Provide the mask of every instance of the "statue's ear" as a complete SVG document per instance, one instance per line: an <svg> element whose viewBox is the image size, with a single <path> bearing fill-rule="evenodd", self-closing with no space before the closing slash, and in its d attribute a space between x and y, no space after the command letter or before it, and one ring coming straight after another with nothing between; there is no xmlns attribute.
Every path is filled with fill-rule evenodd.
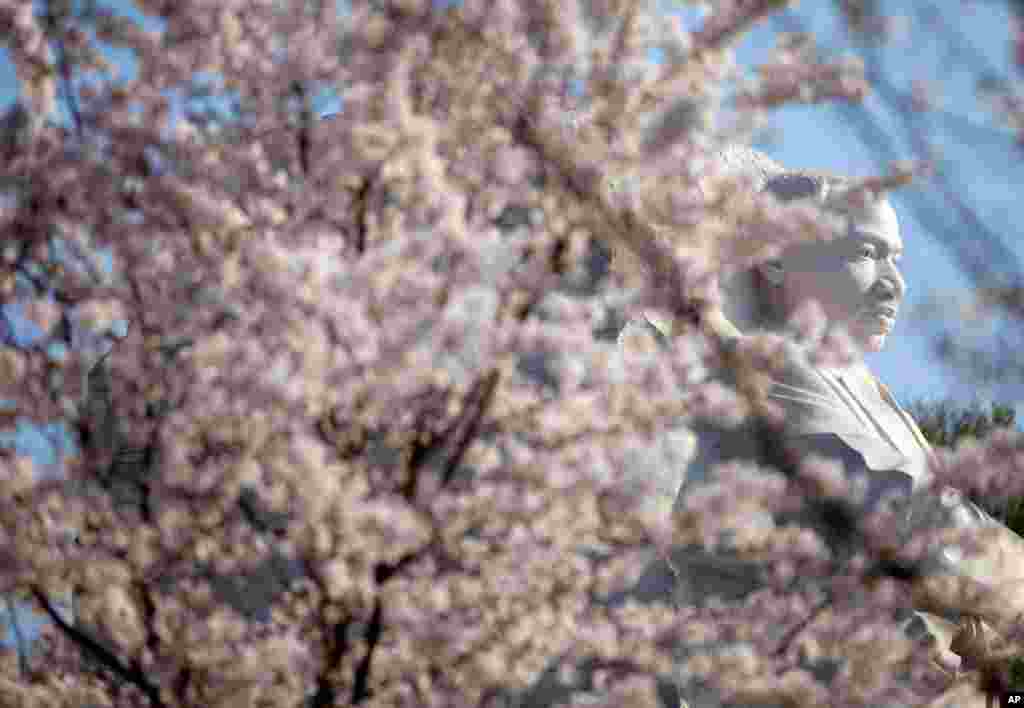
<svg viewBox="0 0 1024 708"><path fill-rule="evenodd" d="M781 285L783 281L784 271L782 264L780 260L775 259L758 265L757 267L762 276L772 285Z"/></svg>

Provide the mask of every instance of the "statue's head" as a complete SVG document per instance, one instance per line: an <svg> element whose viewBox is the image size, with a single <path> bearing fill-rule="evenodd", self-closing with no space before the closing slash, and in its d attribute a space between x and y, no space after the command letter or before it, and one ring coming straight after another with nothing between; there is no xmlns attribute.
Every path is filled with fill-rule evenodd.
<svg viewBox="0 0 1024 708"><path fill-rule="evenodd" d="M782 201L812 199L840 217L845 231L831 241L797 243L785 249L779 257L739 274L737 280L726 286L725 297L728 315L740 327L771 328L785 322L799 304L807 300L816 300L830 321L843 323L863 352L878 352L894 326L906 287L898 266L903 248L896 213L885 198L847 199L844 191L850 184L849 180L824 174L788 171L779 168L762 172L761 188L771 192Z"/></svg>

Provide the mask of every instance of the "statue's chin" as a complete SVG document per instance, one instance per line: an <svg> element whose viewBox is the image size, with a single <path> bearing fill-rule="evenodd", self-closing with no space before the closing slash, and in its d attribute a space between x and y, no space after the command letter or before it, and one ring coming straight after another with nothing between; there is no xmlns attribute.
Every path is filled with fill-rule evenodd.
<svg viewBox="0 0 1024 708"><path fill-rule="evenodd" d="M886 334L870 334L866 337L861 339L860 343L863 353L876 353L882 350L884 347L887 336Z"/></svg>
<svg viewBox="0 0 1024 708"><path fill-rule="evenodd" d="M892 327L892 322L865 318L851 323L849 332L857 343L864 354L876 353L882 350Z"/></svg>

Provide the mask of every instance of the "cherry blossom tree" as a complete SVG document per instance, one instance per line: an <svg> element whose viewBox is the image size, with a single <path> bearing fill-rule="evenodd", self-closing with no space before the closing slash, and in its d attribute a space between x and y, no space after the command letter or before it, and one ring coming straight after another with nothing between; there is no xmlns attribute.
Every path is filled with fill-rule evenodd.
<svg viewBox="0 0 1024 708"><path fill-rule="evenodd" d="M813 207L755 195L743 179L718 173L715 149L746 138L757 113L791 101L859 100L868 90L856 61L821 62L808 39L782 42L754 85L736 80L729 45L785 3L777 0L722 2L689 32L638 0L471 0L443 9L421 0L330 2L136 2L145 22L101 5L0 0L0 28L21 80L20 102L6 118L0 165L0 300L20 303L45 335L27 347L8 339L0 350L4 424L63 422L76 436L78 450L49 475L14 453L0 458L0 591L34 601L51 621L27 665L4 664L0 692L19 705L174 706L504 705L527 698L546 675L606 706L651 706L668 699L681 636L730 643L731 650L691 656L688 665L736 703L783 701L795 706L916 704L1006 688L982 662L950 686L890 627L892 613L908 605L909 566L930 539L893 549L885 512L860 522L850 515L828 467L771 454L778 429L760 385L780 356L779 339L754 335L726 358L709 324L717 274L755 262L800 239L829 238L829 221ZM714 544L716 514L668 515L658 479L693 452L685 428L706 419L758 429L770 464L732 469L703 497L718 516L825 503L856 554L842 564L810 530L782 526L743 551L776 567L771 582L744 605L676 609L666 599L623 601L655 554L686 541ZM967 452L943 455L936 482L1005 497L1023 492L1019 436L1006 431ZM661 313L677 334L667 351L624 361L613 339L619 323L642 311ZM134 52L138 75L118 78L104 61L101 43ZM181 102L201 94L217 98L221 115L206 122L178 114ZM914 171L898 164L892 173L861 181L853 196L903 185ZM810 651L841 656L846 668L825 679L804 666ZM830 578L829 598L805 598L791 581L805 573ZM810 343L822 360L843 356L841 331ZM323 90L341 96L341 112L317 121L313 105ZM1015 625L979 596L976 603L1016 643ZM71 588L77 606L70 620L54 604ZM649 48L663 48L665 63L650 64ZM103 251L113 258L109 274L96 264ZM732 370L734 386L713 375Z"/></svg>

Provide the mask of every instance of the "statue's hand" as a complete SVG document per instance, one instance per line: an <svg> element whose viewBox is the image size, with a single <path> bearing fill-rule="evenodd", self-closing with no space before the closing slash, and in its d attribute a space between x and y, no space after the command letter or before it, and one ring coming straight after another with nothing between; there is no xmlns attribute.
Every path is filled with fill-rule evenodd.
<svg viewBox="0 0 1024 708"><path fill-rule="evenodd" d="M937 609L950 609L982 618L1001 633L1014 626L1024 618L1024 540L1007 527L999 524L978 529L977 539L981 548L969 554L954 546L942 550L947 562L947 572L922 578L916 591L922 601Z"/></svg>
<svg viewBox="0 0 1024 708"><path fill-rule="evenodd" d="M917 531L935 533L927 556L916 564L917 573L912 583L913 607L947 617L973 615L984 620L1002 635L1024 618L1024 539L966 499L956 490L945 488L941 494L917 493L907 500L901 537L906 541Z"/></svg>
<svg viewBox="0 0 1024 708"><path fill-rule="evenodd" d="M981 668L992 661L995 647L999 644L1000 638L988 624L976 616L967 616L961 621L959 630L951 642L950 649L961 657L961 667L968 671Z"/></svg>
<svg viewBox="0 0 1024 708"><path fill-rule="evenodd" d="M1004 637L999 636L988 624L978 617L971 616L963 619L961 626L951 645L952 650L961 657L961 670L957 672L957 677L969 678L974 685L988 696L1003 694L1011 689L1010 660L1020 655L1020 648L1018 644L1007 642ZM992 704L986 700L986 705Z"/></svg>
<svg viewBox="0 0 1024 708"><path fill-rule="evenodd" d="M959 614L960 618L948 632L936 636L942 651L951 651L961 657L961 670L991 672L1005 666L1008 659L1022 653L1020 642L1012 644L1004 639L1024 621L1024 542L1008 528L1000 524L979 529L980 551L957 558L957 554L944 553L950 561L942 572L923 575L912 583L914 608L950 617Z"/></svg>

